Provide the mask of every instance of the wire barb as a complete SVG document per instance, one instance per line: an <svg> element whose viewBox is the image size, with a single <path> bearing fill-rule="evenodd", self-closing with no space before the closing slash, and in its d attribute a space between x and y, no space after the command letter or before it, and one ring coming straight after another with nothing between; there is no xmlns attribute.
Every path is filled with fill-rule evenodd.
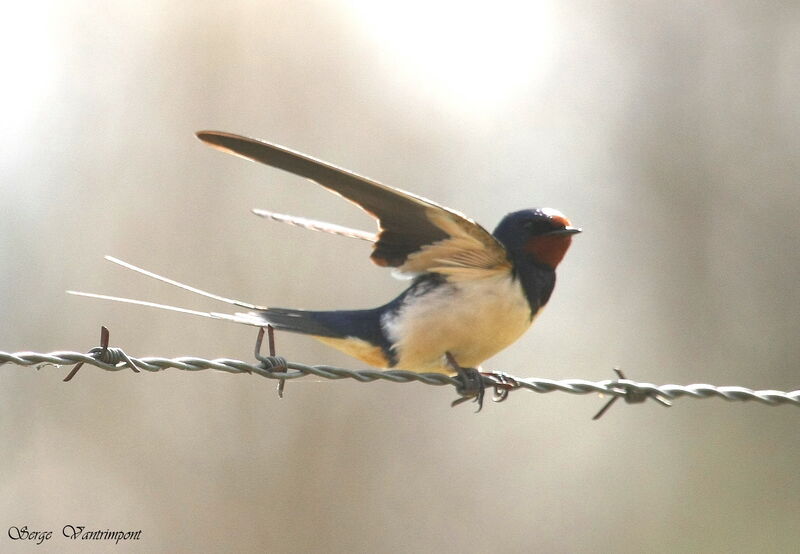
<svg viewBox="0 0 800 554"><path fill-rule="evenodd" d="M123 367L127 366L131 368L133 372L138 373L140 372L136 365L121 348L109 348L110 332L105 326L101 326L101 337L100 342L101 346L93 348L89 351L88 355L92 356L99 361L116 366L121 363L124 363ZM68 382L72 380L85 362L81 361L75 366L63 380L63 382Z"/></svg>
<svg viewBox="0 0 800 554"><path fill-rule="evenodd" d="M254 355L261 363L264 370L271 372L281 371L285 373L288 371L287 361L283 358L276 355L276 351L274 335L274 329L271 325L267 325L268 345L270 355L267 357L261 355L261 348L265 331L265 327L260 327L256 342ZM279 398L283 398L286 379L279 379L277 390Z"/></svg>
<svg viewBox="0 0 800 554"><path fill-rule="evenodd" d="M620 398L624 398L628 404L641 403L651 398L657 401L666 407L672 407L672 402L656 391L650 390L642 390L636 387L630 387L632 382L627 380L622 370L618 368L612 368L619 378L613 381L615 391L618 395L611 398L597 413L591 420L599 420L614 404Z"/></svg>
<svg viewBox="0 0 800 554"><path fill-rule="evenodd" d="M9 364L40 367L44 365L75 366L63 380L70 381L85 363L110 372L129 368L135 372L157 372L171 368L187 371L216 370L231 373L253 373L265 378L278 380L281 395L280 383L310 375L333 380L350 378L360 382L387 381L397 383L417 382L429 385L458 387L464 385L460 379L440 373L419 373L402 370L354 370L322 365L312 366L289 361L275 354L274 337L270 342L270 356L261 356L260 349L265 329L260 330L256 348L257 364L225 358L210 360L193 357L166 358L160 357L136 358L127 354L121 349L108 346L108 331L104 326L101 330L101 345L91 349L87 354L68 351L57 351L49 353L23 352L11 353L0 351L0 365ZM800 391L753 390L738 386L717 386L706 384L679 385L669 384L659 386L626 379L622 372L616 369L618 378L596 382L579 379L556 380L539 378L518 378L503 373L487 372L479 374L486 387L493 387L496 401L504 401L510 392L523 389L538 393L561 392L573 394L605 394L613 397L593 419L601 417L619 397L623 398L629 403L639 403L651 398L668 406L678 397L704 398L719 397L729 401L754 401L771 406L788 404L800 407Z"/></svg>

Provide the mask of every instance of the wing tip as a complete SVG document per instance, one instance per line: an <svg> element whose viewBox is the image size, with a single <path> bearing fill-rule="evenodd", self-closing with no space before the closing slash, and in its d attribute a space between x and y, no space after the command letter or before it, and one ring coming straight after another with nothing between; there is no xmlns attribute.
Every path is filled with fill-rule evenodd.
<svg viewBox="0 0 800 554"><path fill-rule="evenodd" d="M195 132L195 136L200 140L207 143L214 143L216 139L226 136L233 136L229 133L226 133L221 131L209 130L203 130Z"/></svg>
<svg viewBox="0 0 800 554"><path fill-rule="evenodd" d="M251 151L254 148L264 147L275 148L277 147L263 141L228 132L208 130L195 132L196 137L206 144L220 151L251 161L261 161L259 157Z"/></svg>

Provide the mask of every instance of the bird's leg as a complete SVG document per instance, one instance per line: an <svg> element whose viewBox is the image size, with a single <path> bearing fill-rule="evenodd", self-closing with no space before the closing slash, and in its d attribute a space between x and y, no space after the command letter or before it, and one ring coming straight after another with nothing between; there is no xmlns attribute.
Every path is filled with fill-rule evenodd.
<svg viewBox="0 0 800 554"><path fill-rule="evenodd" d="M449 367L457 373L457 379L460 380L460 384L456 385L456 391L462 396L451 403L453 407L473 398L478 405L477 413L481 410L485 391L485 385L480 371L474 368L466 368L459 365L452 354L449 351L445 353L445 358Z"/></svg>

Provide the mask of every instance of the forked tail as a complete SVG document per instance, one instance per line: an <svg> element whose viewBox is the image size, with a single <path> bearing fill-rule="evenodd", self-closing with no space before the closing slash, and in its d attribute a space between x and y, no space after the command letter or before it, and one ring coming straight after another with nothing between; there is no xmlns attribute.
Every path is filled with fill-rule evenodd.
<svg viewBox="0 0 800 554"><path fill-rule="evenodd" d="M70 294L86 297L151 307L176 312L256 326L271 325L277 329L320 337L335 338L356 337L378 343L386 342L381 330L380 319L380 309L337 311L313 311L279 308L269 308L221 296L154 273L111 256L104 256L108 261L146 276L203 296L251 311L244 313L233 313L207 312L147 301L107 295L74 291L66 291Z"/></svg>
<svg viewBox="0 0 800 554"><path fill-rule="evenodd" d="M267 308L214 294L154 273L111 256L105 256L106 260L149 277L200 295L253 311L253 313L239 313L231 314L201 311L129 298L67 290L68 294L139 305L216 319L222 319L255 326L263 326L269 323L265 318L257 313L267 311Z"/></svg>

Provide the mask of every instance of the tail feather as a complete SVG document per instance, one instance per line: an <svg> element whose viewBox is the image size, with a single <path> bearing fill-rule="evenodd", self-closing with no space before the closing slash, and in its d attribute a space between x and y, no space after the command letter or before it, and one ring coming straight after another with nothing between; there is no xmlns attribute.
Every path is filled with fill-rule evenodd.
<svg viewBox="0 0 800 554"><path fill-rule="evenodd" d="M170 305L161 304L152 302L120 297L85 292L66 290L68 294L85 297L139 305L194 315L206 317L212 317L212 313L193 310Z"/></svg>
<svg viewBox="0 0 800 554"><path fill-rule="evenodd" d="M351 336L361 337L356 323L361 314L361 319L372 310L346 311L311 311L295 309L275 308L268 308L251 313L252 317L257 317L277 329L308 335L335 338L343 338Z"/></svg>
<svg viewBox="0 0 800 554"><path fill-rule="evenodd" d="M68 290L68 294L85 297L144 306L214 319L219 319L231 321L238 323L256 326L265 326L269 322L259 317L257 313L240 313L230 314L214 312L206 312L175 306L124 297L119 297L107 295Z"/></svg>
<svg viewBox="0 0 800 554"><path fill-rule="evenodd" d="M75 291L66 291L70 294L86 297L138 305L215 319L220 319L255 326L271 325L277 329L319 337L340 338L354 337L369 341L373 344L383 344L387 342L380 329L380 314L378 309L347 311L313 311L279 308L268 308L217 295L157 274L110 256L104 258L125 268L194 293L232 305L245 308L252 311L245 313L233 313L207 312L130 298Z"/></svg>
<svg viewBox="0 0 800 554"><path fill-rule="evenodd" d="M222 319L244 324L256 326L263 326L269 323L256 313L243 313L229 314L214 312L207 312L152 302L122 297L74 291L68 290L67 293L79 296L139 305L215 319ZM105 256L106 260L151 278L158 280L197 294L232 305L256 311L261 310L266 310L266 308L245 302L217 295L157 274L111 256Z"/></svg>
<svg viewBox="0 0 800 554"><path fill-rule="evenodd" d="M382 330L381 319L383 308L345 311L311 311L292 309L262 307L217 295L156 274L107 255L106 259L116 264L144 275L206 297L251 310L246 313L232 313L206 312L141 300L84 292L66 291L70 294L86 297L145 306L187 314L261 327L270 325L277 329L312 336L327 344L377 367L389 367L396 363L391 343Z"/></svg>
<svg viewBox="0 0 800 554"><path fill-rule="evenodd" d="M259 306L233 299L231 299L202 290L180 282L154 273L114 257L110 256L103 257L111 262L144 275L203 296L248 309L257 310L266 308Z"/></svg>

